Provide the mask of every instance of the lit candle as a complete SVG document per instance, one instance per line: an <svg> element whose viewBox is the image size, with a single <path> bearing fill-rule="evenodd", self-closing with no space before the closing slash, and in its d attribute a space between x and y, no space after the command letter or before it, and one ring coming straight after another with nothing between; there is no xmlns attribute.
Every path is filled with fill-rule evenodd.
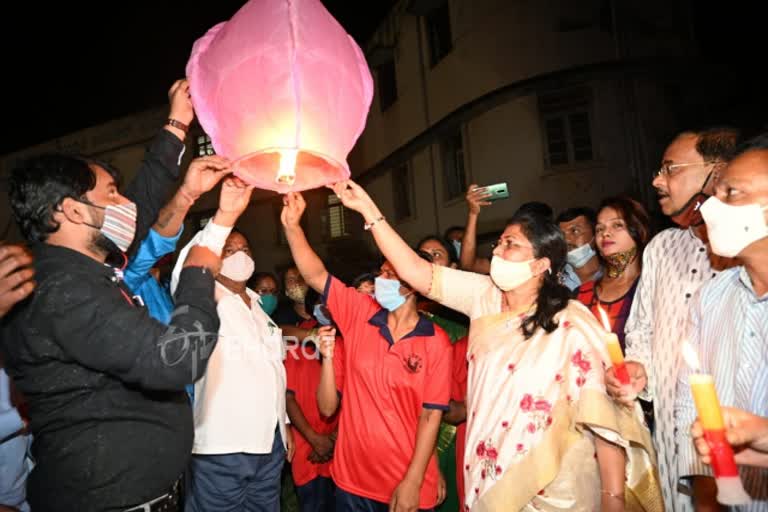
<svg viewBox="0 0 768 512"><path fill-rule="evenodd" d="M598 305L598 310L604 327L607 332L606 339L606 344L613 367L615 375L621 384L622 391L625 392L629 400L634 400L637 395L632 386L630 377L625 363L623 353L617 335L611 331L610 323L604 310Z"/></svg>
<svg viewBox="0 0 768 512"><path fill-rule="evenodd" d="M750 499L749 495L744 490L734 458L733 449L726 439L724 420L717 396L713 379L711 375L699 373L699 361L695 350L688 342L684 342L682 352L685 360L689 367L694 370L689 379L695 404L700 422L704 431L704 437L711 450L711 464L718 488L717 500L724 505L738 505L748 503Z"/></svg>

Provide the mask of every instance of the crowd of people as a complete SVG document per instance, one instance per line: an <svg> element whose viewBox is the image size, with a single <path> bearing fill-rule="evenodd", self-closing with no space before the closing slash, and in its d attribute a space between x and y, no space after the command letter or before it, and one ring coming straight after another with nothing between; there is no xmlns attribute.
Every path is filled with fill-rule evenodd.
<svg viewBox="0 0 768 512"><path fill-rule="evenodd" d="M194 116L186 80L171 87L169 122L151 143L134 181L121 193L118 172L106 163L83 156L50 154L32 157L10 175L10 206L28 245L0 245L1 368L0 373L0 511L278 511L287 461L302 512L347 511L717 510L717 489L710 467L712 454L691 396L688 376L693 370L713 376L745 490L752 501L733 510L768 511L768 133L741 142L733 128L681 132L667 147L653 181L661 210L676 225L655 234L644 205L628 196L605 197L596 209L577 203L558 214L542 202L528 202L513 211L490 256L478 254L477 219L490 204L487 190L474 184L467 189L467 225L425 237L412 247L402 239L364 189L351 180L330 185L344 206L360 214L383 258L349 284L332 275L308 241L300 222L306 206L301 193L284 194L281 221L294 263L280 275L255 267L254 248L236 223L249 204L253 187L233 176L230 161L217 155L193 159L182 179L180 165L186 129ZM177 247L190 207L220 184L217 213L182 249ZM608 354L603 313L624 354L632 392L618 380ZM689 368L680 356L683 341L697 352L701 367ZM157 270L172 265L168 283Z"/></svg>

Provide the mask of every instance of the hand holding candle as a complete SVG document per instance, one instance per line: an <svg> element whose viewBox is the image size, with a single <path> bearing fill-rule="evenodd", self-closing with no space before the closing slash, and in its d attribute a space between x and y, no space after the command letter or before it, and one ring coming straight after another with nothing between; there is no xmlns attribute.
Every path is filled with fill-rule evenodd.
<svg viewBox="0 0 768 512"><path fill-rule="evenodd" d="M606 339L606 344L616 377L620 381L623 393L628 400L634 400L637 395L631 383L630 376L625 363L623 353L617 335L611 331L610 323L604 310L598 305L598 309L604 327L607 332Z"/></svg>
<svg viewBox="0 0 768 512"><path fill-rule="evenodd" d="M685 361L694 372L689 377L693 398L704 434L711 451L711 463L718 488L717 501L725 505L738 505L750 502L749 496L744 490L734 458L733 451L725 436L725 426L713 379L711 375L699 373L699 363L697 355L694 349L688 342L684 342L682 351Z"/></svg>

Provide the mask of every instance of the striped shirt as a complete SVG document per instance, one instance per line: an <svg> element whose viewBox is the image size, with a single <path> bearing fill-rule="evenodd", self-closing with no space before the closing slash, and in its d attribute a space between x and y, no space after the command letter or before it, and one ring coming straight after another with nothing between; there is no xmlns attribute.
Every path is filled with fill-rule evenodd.
<svg viewBox="0 0 768 512"><path fill-rule="evenodd" d="M691 304L688 336L691 344L698 352L702 372L713 375L718 396L722 405L740 408L764 417L768 415L768 293L758 297L754 290L749 276L744 267L736 267L723 272L702 288ZM695 475L712 475L711 470L698 459L690 435L690 426L697 416L688 380L691 370L682 364L678 381L675 409L676 434L678 445L678 474L683 480ZM768 511L768 469L752 467L740 467L741 476L746 490L754 500L748 505L732 508L741 511Z"/></svg>
<svg viewBox="0 0 768 512"><path fill-rule="evenodd" d="M689 305L694 294L717 275L717 271L713 268L705 244L689 229L670 228L656 235L644 250L642 271L625 329L626 358L643 364L648 374L648 389L639 396L645 400L652 400L655 426L653 435L666 510L677 512L692 512L693 508L690 497L678 491L676 465L676 453L677 447L673 417L678 368L677 363L680 340L686 335Z"/></svg>

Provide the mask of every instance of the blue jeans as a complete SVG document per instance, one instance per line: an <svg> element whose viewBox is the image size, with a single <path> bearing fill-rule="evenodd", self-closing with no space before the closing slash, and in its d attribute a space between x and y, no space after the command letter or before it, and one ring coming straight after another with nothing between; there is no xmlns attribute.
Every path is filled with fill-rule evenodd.
<svg viewBox="0 0 768 512"><path fill-rule="evenodd" d="M337 487L336 496L336 512L389 512L389 504L380 502L367 498L351 494ZM423 512L432 512L433 509L419 509Z"/></svg>
<svg viewBox="0 0 768 512"><path fill-rule="evenodd" d="M255 454L239 453L220 455L193 455L190 465L190 484L185 508L185 512L228 512L233 511L280 512L280 482L283 465L285 461L285 451L279 431L276 429L271 454Z"/></svg>
<svg viewBox="0 0 768 512"><path fill-rule="evenodd" d="M299 500L301 512L333 512L335 509L335 485L330 478L319 476L302 486L297 486L296 490Z"/></svg>

